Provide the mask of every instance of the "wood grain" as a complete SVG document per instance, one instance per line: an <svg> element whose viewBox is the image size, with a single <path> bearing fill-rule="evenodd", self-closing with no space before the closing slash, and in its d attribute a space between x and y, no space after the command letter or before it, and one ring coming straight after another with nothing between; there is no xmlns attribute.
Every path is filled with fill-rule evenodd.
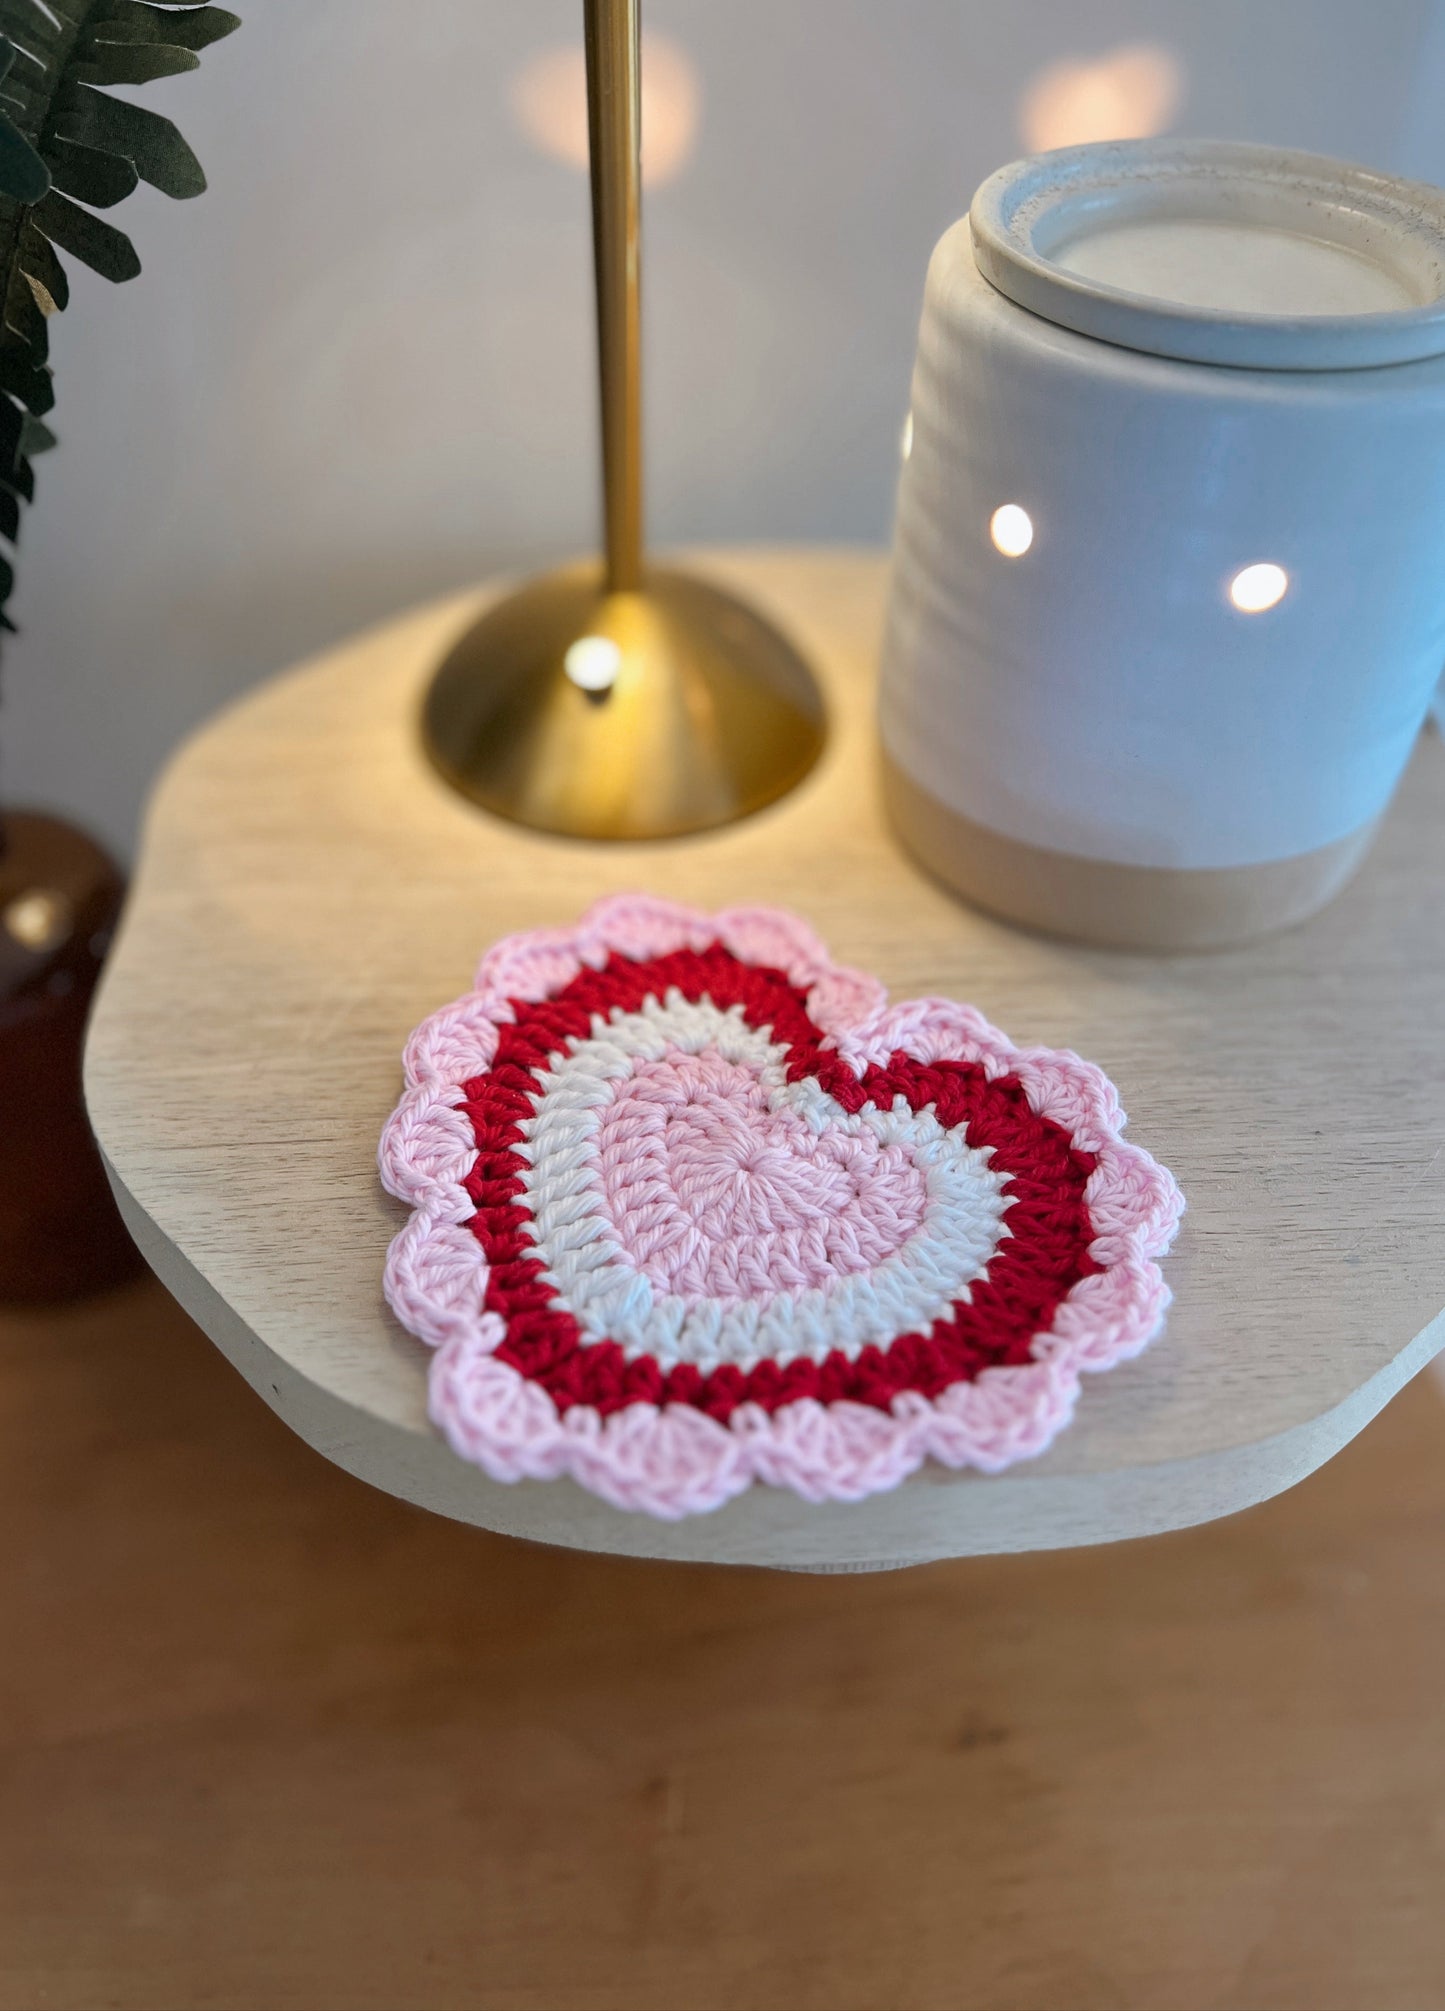
<svg viewBox="0 0 1445 2011"><path fill-rule="evenodd" d="M1445 749L1428 738L1360 878L1307 926L1239 951L1169 959L1079 949L1016 932L956 903L907 863L880 821L870 709L884 570L877 555L813 552L712 559L709 569L771 610L819 666L833 718L829 748L810 781L776 809L705 839L654 847L562 843L494 822L451 795L425 765L416 738L417 699L446 642L476 613L476 596L431 608L345 644L231 709L184 748L157 791L130 911L93 1026L88 1063L89 1104L133 1227L154 1266L261 1394L326 1455L388 1489L465 1520L563 1543L635 1553L834 1568L1133 1535L1223 1514L1290 1484L1332 1455L1445 1340L1445 1086L1438 1013L1445 987ZM1136 1138L1176 1171L1192 1207L1168 1271L1178 1299L1166 1336L1139 1362L1089 1384L1075 1424L1042 1460L994 1481L927 1470L898 1492L859 1507L809 1508L760 1488L711 1517L668 1527L603 1507L568 1482L503 1488L451 1457L424 1422L424 1353L386 1315L378 1288L385 1245L403 1217L375 1182L374 1141L398 1090L398 1052L413 1023L466 986L479 951L501 932L572 917L600 892L639 884L710 907L746 898L797 906L845 961L877 970L897 998L935 991L971 999L1020 1040L1072 1046L1100 1062L1122 1088Z"/></svg>
<svg viewBox="0 0 1445 2011"><path fill-rule="evenodd" d="M591 1557L516 1543L420 1513L319 1461L253 1397L157 1286L150 1284L81 1310L0 1322L0 2011L781 2011L1416 2011L1445 2002L1445 1744L1438 1733L1445 1644L1445 1409L1433 1377L1421 1378L1338 1460L1283 1499L1206 1528L1105 1549L966 1560L868 1579L816 1579Z"/></svg>

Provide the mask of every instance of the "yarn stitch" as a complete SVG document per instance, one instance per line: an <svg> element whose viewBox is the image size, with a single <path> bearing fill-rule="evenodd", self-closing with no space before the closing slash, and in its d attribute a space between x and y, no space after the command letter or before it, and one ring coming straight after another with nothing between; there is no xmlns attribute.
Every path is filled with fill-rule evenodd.
<svg viewBox="0 0 1445 2011"><path fill-rule="evenodd" d="M405 1049L406 1091L382 1134L379 1161L384 1185L414 1211L387 1256L385 1295L401 1322L432 1348L429 1414L455 1450L501 1481L568 1475L612 1504L670 1519L714 1509L756 1480L817 1500L853 1500L895 1486L928 1459L993 1472L1041 1451L1071 1418L1082 1375L1138 1354L1159 1329L1170 1297L1158 1267L1184 1205L1170 1173L1120 1137L1125 1117L1104 1074L1069 1051L1017 1048L971 1007L933 998L891 1006L875 978L837 966L797 917L760 907L707 915L647 896L600 901L575 927L510 936L484 956L472 992L423 1021Z"/></svg>

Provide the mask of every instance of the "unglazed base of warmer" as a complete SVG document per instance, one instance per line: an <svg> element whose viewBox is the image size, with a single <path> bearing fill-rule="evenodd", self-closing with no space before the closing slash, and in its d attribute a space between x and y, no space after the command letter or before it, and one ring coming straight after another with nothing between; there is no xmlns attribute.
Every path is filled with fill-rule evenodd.
<svg viewBox="0 0 1445 2011"><path fill-rule="evenodd" d="M1086 858L1016 841L960 815L909 778L884 751L882 757L884 795L891 821L907 846L929 870L969 901L1007 919L1047 933L1119 948L1187 951L1231 946L1297 923L1326 904L1359 866L1376 834L1378 819L1325 847L1277 861L1232 868L1180 869L1127 865Z"/></svg>

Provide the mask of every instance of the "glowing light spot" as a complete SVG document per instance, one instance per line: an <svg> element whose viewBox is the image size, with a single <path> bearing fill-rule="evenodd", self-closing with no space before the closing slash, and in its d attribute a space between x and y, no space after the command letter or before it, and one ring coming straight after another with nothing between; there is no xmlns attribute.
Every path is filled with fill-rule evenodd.
<svg viewBox="0 0 1445 2011"><path fill-rule="evenodd" d="M1000 553L1011 558L1021 557L1028 551L1033 541L1034 529L1031 518L1021 506L1009 502L997 509L990 520L989 531L992 542Z"/></svg>
<svg viewBox="0 0 1445 2011"><path fill-rule="evenodd" d="M906 462L909 458L912 450L914 429L913 416L910 409L904 420L901 434L900 445L901 459Z"/></svg>
<svg viewBox="0 0 1445 2011"><path fill-rule="evenodd" d="M15 898L6 906L0 919L13 940L32 952L41 952L54 947L65 935L70 925L72 912L70 902L57 890L33 889Z"/></svg>
<svg viewBox="0 0 1445 2011"><path fill-rule="evenodd" d="M1276 564L1267 562L1248 565L1234 575L1229 585L1229 598L1236 609L1246 613L1263 612L1275 606L1287 591L1289 580L1286 571Z"/></svg>
<svg viewBox="0 0 1445 2011"><path fill-rule="evenodd" d="M694 153L700 121L702 94L696 66L683 48L665 36L647 33L642 36L641 110L643 183L649 187L661 186L679 174ZM564 45L541 51L514 77L509 94L513 118L524 136L544 155L585 172L590 165L584 59L581 47Z"/></svg>
<svg viewBox="0 0 1445 2011"><path fill-rule="evenodd" d="M568 678L583 691L594 693L608 690L615 680L622 663L622 652L616 643L607 637L586 634L567 648L564 658L564 670Z"/></svg>
<svg viewBox="0 0 1445 2011"><path fill-rule="evenodd" d="M1095 60L1068 60L1046 67L1028 85L1019 103L1019 128L1030 153L1091 142L1149 137L1163 132L1178 112L1183 96L1183 73L1177 58L1168 50L1152 44L1124 45Z"/></svg>

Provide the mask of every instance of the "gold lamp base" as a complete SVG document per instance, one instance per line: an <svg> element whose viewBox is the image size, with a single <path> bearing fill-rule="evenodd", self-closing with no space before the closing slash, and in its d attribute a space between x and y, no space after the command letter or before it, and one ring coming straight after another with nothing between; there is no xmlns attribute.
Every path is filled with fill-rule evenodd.
<svg viewBox="0 0 1445 2011"><path fill-rule="evenodd" d="M795 785L815 762L825 738L822 701L810 671L792 646L754 611L711 585L670 570L647 571L641 591L606 592L600 567L579 566L543 576L488 610L443 661L424 703L423 732L428 753L453 786L494 813L541 830L587 839L635 840L674 837L723 825L765 806Z"/></svg>

